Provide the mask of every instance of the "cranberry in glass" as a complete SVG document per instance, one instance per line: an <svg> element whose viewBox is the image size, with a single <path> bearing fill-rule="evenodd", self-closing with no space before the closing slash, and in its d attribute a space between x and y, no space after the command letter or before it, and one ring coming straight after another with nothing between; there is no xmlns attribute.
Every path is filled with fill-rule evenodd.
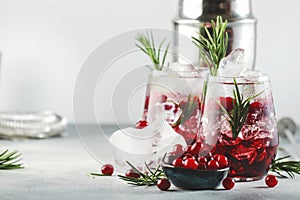
<svg viewBox="0 0 300 200"><path fill-rule="evenodd" d="M135 127L138 129L142 129L148 126L150 124L145 120L140 120L140 121L136 123Z"/></svg>

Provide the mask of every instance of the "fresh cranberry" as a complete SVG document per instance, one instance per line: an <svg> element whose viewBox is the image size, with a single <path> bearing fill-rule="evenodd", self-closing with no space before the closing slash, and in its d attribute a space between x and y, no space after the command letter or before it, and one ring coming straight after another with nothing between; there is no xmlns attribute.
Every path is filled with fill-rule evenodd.
<svg viewBox="0 0 300 200"><path fill-rule="evenodd" d="M163 103L167 101L168 97L166 95L162 95L161 98L161 103Z"/></svg>
<svg viewBox="0 0 300 200"><path fill-rule="evenodd" d="M184 167L183 160L180 158L176 158L178 159L175 159L172 163L173 166L178 167Z"/></svg>
<svg viewBox="0 0 300 200"><path fill-rule="evenodd" d="M232 189L235 185L235 183L233 179L232 178L228 178L228 177L224 179L222 183L223 187L227 190L228 190Z"/></svg>
<svg viewBox="0 0 300 200"><path fill-rule="evenodd" d="M201 147L202 149L203 147L202 143L198 142L194 143L191 147L191 153L194 155L198 155L200 151Z"/></svg>
<svg viewBox="0 0 300 200"><path fill-rule="evenodd" d="M164 109L168 111L172 109L173 106L168 104L165 104L164 107Z"/></svg>
<svg viewBox="0 0 300 200"><path fill-rule="evenodd" d="M179 157L180 156L184 154L184 149L182 145L181 144L177 144L173 146L173 151L175 155Z"/></svg>
<svg viewBox="0 0 300 200"><path fill-rule="evenodd" d="M262 103L255 101L256 102L252 102L249 107L249 112L251 113L262 112L264 107Z"/></svg>
<svg viewBox="0 0 300 200"><path fill-rule="evenodd" d="M220 103L223 107L224 108L225 108L227 112L229 112L233 109L234 99L231 97L220 97Z"/></svg>
<svg viewBox="0 0 300 200"><path fill-rule="evenodd" d="M199 162L198 165L198 169L203 170L207 170L207 166L206 163L202 162Z"/></svg>
<svg viewBox="0 0 300 200"><path fill-rule="evenodd" d="M214 154L214 159L219 163L219 167L220 169L228 167L228 158L225 156L220 154L216 154L215 156Z"/></svg>
<svg viewBox="0 0 300 200"><path fill-rule="evenodd" d="M161 178L163 179L158 180L157 185L158 188L163 191L166 191L170 188L171 184L169 180L165 178Z"/></svg>
<svg viewBox="0 0 300 200"><path fill-rule="evenodd" d="M219 169L219 163L215 160L210 160L207 164L208 171L209 170L215 170Z"/></svg>
<svg viewBox="0 0 300 200"><path fill-rule="evenodd" d="M186 160L190 158L194 159L194 156L193 155L189 153L185 153L182 158L182 160Z"/></svg>
<svg viewBox="0 0 300 200"><path fill-rule="evenodd" d="M191 145L189 145L185 147L184 150L186 153L191 153Z"/></svg>
<svg viewBox="0 0 300 200"><path fill-rule="evenodd" d="M209 161L214 160L214 158L211 152L210 152L204 157L207 159L207 163Z"/></svg>
<svg viewBox="0 0 300 200"><path fill-rule="evenodd" d="M114 171L114 167L110 164L106 164L102 166L101 170L102 174L111 176L112 175Z"/></svg>
<svg viewBox="0 0 300 200"><path fill-rule="evenodd" d="M268 187L274 187L278 184L278 180L276 176L272 175L268 175L265 179L265 182Z"/></svg>
<svg viewBox="0 0 300 200"><path fill-rule="evenodd" d="M129 170L127 170L125 174L126 177L135 178L140 178L140 175L133 170L131 169Z"/></svg>
<svg viewBox="0 0 300 200"><path fill-rule="evenodd" d="M207 163L207 158L205 157L198 157L198 162L201 163L199 162L203 163Z"/></svg>
<svg viewBox="0 0 300 200"><path fill-rule="evenodd" d="M198 167L198 163L195 159L191 158L189 158L185 160L184 163L184 167L190 169L197 169Z"/></svg>
<svg viewBox="0 0 300 200"><path fill-rule="evenodd" d="M135 127L138 129L142 129L148 126L150 124L145 120L140 120L140 121L136 123Z"/></svg>

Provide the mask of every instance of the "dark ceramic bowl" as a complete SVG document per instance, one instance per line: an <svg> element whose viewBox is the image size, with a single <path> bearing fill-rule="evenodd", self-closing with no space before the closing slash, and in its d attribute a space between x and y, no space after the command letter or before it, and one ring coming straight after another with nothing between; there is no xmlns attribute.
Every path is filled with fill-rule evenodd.
<svg viewBox="0 0 300 200"><path fill-rule="evenodd" d="M172 183L174 185L179 188L183 189L192 190L203 190L214 189L220 185L220 184L227 175L230 168L226 168L217 170L195 170L172 166L172 165L165 164L162 166L163 170L168 178Z"/></svg>

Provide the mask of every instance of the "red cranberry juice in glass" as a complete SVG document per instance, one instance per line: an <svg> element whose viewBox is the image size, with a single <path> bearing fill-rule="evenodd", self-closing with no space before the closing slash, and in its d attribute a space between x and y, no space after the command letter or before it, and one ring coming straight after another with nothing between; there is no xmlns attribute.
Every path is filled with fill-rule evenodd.
<svg viewBox="0 0 300 200"><path fill-rule="evenodd" d="M154 71L149 77L146 92L145 102L144 106L143 119L149 121L151 124L151 109L158 105L163 109L166 117L166 121L170 124L177 133L183 136L187 143L190 144L194 141L197 136L199 130L200 114L200 99L203 83L203 79L197 70L193 70L191 71Z"/></svg>
<svg viewBox="0 0 300 200"><path fill-rule="evenodd" d="M213 78L208 81L208 98L215 98L218 102L214 108L219 110L209 111L204 109L204 113L212 112L216 120L204 125L205 126L209 125L214 127L213 132L218 135L215 148L213 149L214 153L224 154L228 157L230 165L230 170L229 175L239 181L245 181L258 180L266 175L272 162L276 155L278 144L277 124L275 115L274 106L269 80L267 76L262 75L258 76L243 78L236 78L239 93L243 100L239 100L233 95L233 91L237 91L231 78ZM239 116L235 114L238 102L245 102L250 96L249 104L245 112L244 118L235 118L244 121L239 131L235 137L232 130L236 124L229 118ZM215 95L211 95L213 89Z"/></svg>

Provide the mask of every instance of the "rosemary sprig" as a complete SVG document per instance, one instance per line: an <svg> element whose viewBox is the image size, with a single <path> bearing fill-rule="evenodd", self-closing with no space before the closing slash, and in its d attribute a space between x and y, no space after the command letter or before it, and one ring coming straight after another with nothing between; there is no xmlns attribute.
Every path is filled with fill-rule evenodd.
<svg viewBox="0 0 300 200"><path fill-rule="evenodd" d="M250 106L250 101L260 95L262 92L259 93L255 95L251 96L244 100L243 95L240 93L238 85L235 78L234 79L234 84L233 95L234 97L232 103L233 107L232 111L228 111L219 103L220 106L222 110L226 115L232 131L232 138L235 140L238 136L247 118L248 111Z"/></svg>
<svg viewBox="0 0 300 200"><path fill-rule="evenodd" d="M193 37L192 36L193 42L200 50L201 55L202 57L206 62L209 68L211 76L216 76L219 66L220 60L226 56L226 55L228 44L228 34L226 31L227 24L227 20L226 19L224 23L221 16L217 16L216 22L212 20L211 23L212 33L210 33L207 27L202 27L202 30L204 30L204 35L201 30L198 34L199 34L199 38Z"/></svg>
<svg viewBox="0 0 300 200"><path fill-rule="evenodd" d="M11 152L10 153L8 149L6 150L0 154L0 169L3 170L8 170L24 168L23 164L18 162L22 160L22 158L20 158L21 154L22 153L17 153L19 152L15 150Z"/></svg>
<svg viewBox="0 0 300 200"><path fill-rule="evenodd" d="M292 157L290 156L286 156L274 160L270 168L270 171L272 171L276 173L281 177L284 178L288 178L287 176L282 173L286 173L289 177L294 178L296 173L297 174L300 175L300 161L284 161L282 160Z"/></svg>
<svg viewBox="0 0 300 200"><path fill-rule="evenodd" d="M158 48L159 49L156 49L152 32L150 32L150 37L148 31L146 34L141 33L137 35L136 40L141 44L136 44L137 47L142 50L145 54L149 56L154 66L154 69L157 70L161 71L163 69L168 51L169 49L170 43L167 44L166 48L164 53L162 54L161 49L162 51L162 47L166 39L162 40ZM161 61L161 57L162 55L162 60Z"/></svg>
<svg viewBox="0 0 300 200"><path fill-rule="evenodd" d="M158 180L166 177L160 165L155 169L151 169L145 162L145 165L148 171L148 173L143 173L132 165L130 162L126 161L128 165L132 168L133 171L140 175L140 178L126 177L128 176L118 175L118 176L120 179L125 181L129 184L137 186L149 186L156 185Z"/></svg>

